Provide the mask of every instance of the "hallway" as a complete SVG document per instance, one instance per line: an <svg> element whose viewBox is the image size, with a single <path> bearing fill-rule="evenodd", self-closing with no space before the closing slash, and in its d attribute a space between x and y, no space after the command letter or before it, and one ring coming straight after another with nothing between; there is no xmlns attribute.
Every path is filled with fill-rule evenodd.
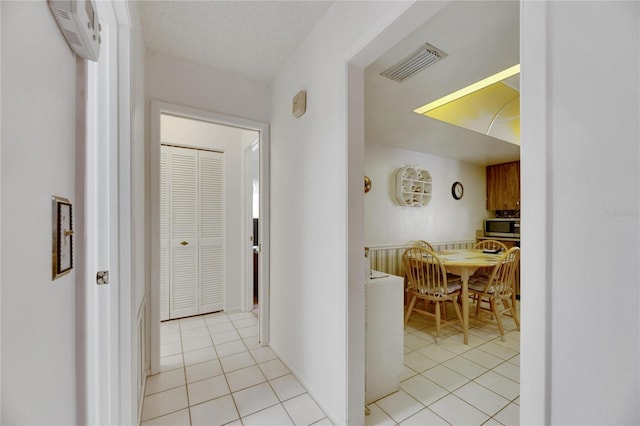
<svg viewBox="0 0 640 426"><path fill-rule="evenodd" d="M220 313L163 322L161 326L161 373L147 378L142 415L142 426L161 425L217 425L228 424L315 425L332 424L321 409L285 366L269 348L259 346L257 320L252 313Z"/></svg>

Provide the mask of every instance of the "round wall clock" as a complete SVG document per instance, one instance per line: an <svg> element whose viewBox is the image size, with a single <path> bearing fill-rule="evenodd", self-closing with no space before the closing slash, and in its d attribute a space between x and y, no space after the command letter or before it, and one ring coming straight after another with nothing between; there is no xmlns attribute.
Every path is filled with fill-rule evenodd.
<svg viewBox="0 0 640 426"><path fill-rule="evenodd" d="M371 190L372 183L371 182L370 178L367 176L365 176L364 179L364 192L367 193Z"/></svg>
<svg viewBox="0 0 640 426"><path fill-rule="evenodd" d="M454 199L458 200L462 198L464 189L462 183L458 182L454 182L451 189L451 192Z"/></svg>

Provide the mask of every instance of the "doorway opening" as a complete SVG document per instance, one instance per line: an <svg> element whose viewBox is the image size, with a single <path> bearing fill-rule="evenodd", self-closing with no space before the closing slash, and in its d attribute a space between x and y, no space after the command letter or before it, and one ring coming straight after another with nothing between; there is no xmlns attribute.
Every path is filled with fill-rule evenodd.
<svg viewBox="0 0 640 426"><path fill-rule="evenodd" d="M246 178L245 191L248 209L246 210L248 214L245 219L250 228L249 246L251 250L248 256L253 260L247 266L246 277L250 288L249 295L252 308L252 313L259 319L259 272L260 232L260 185L259 140L255 140L249 147L245 149L245 174Z"/></svg>
<svg viewBox="0 0 640 426"><path fill-rule="evenodd" d="M404 244L425 237L443 248L452 243L474 244L477 230L488 213L485 208L484 165L519 159L519 147L507 142L495 141L485 135L477 136L464 129L453 129L438 122L415 119L413 109L420 104L420 96L429 91L445 94L454 90L443 89L443 81L451 82L453 74L449 67L472 57L453 48L463 49L469 42L449 43L447 59L402 83L390 81L379 74L409 55L419 45L429 41L470 37L472 25L465 25L466 32L448 34L446 20L463 17L471 23L478 15L470 12L469 7L483 7L489 12L497 4L440 3L418 2L409 8L350 60L347 72L349 127L349 149L362 154L349 158L350 215L361 209L365 227L349 227L349 243L379 248L388 266L394 263ZM514 330L506 348L497 333L486 333L478 326L472 344L459 349L492 360L477 371L485 379L495 374L501 379L509 374L510 391L500 395L504 404L490 416L500 416L499 412L513 413L519 408L514 401L519 394L519 333ZM432 174L434 184L439 181L440 189L433 191L444 195L427 209L408 209L399 211L395 201L395 172L404 165L413 163L417 160ZM486 70L503 67L499 61L518 63L519 57L519 6L514 2L508 9L501 4L498 11L504 14L513 35L506 41L504 24L500 46L507 52L498 52L495 48L486 54ZM417 359L422 361L443 347L431 346L433 340L426 325L421 329L411 329L405 336L405 368ZM415 371L423 377L430 375L425 371L435 368L433 376L457 362L466 363L466 359L455 359L458 354L446 360L450 364L426 368L417 364ZM450 221L455 226L445 226L449 221L430 217L435 211L440 215L449 208L451 217L459 214L462 205L465 213L464 221ZM461 202L448 195L452 182L466 182L465 197ZM373 190L366 195L362 194L362 175L369 177ZM468 84L481 78L456 74L456 87L467 78ZM488 352L495 347L505 348L504 359ZM351 345L349 349L350 358L358 355L359 346ZM470 158L472 148L482 147L473 163ZM384 189L375 192L375 181ZM421 223L416 227L407 227L406 223ZM452 336L449 343L452 348L456 336ZM414 376L404 376L402 381L411 380ZM350 301L350 309L360 306ZM350 329L358 325L350 319ZM355 258L349 265L359 265ZM425 382L419 377L411 382ZM459 138L453 132L466 134ZM496 367L504 374L493 372ZM459 71L470 67L458 66ZM487 40L495 35L486 34ZM448 144L441 143L445 136ZM466 189L475 184L473 191ZM473 138L474 144L466 143ZM382 272L394 274L392 270Z"/></svg>
<svg viewBox="0 0 640 426"><path fill-rule="evenodd" d="M163 343L160 332L160 322L175 319L218 312L250 312L255 309L258 318L259 340L262 345L268 344L268 272L268 128L266 124L159 102L152 101L151 156L151 259L150 319L151 375L160 371L160 348ZM260 229L260 244L255 248L254 228Z"/></svg>

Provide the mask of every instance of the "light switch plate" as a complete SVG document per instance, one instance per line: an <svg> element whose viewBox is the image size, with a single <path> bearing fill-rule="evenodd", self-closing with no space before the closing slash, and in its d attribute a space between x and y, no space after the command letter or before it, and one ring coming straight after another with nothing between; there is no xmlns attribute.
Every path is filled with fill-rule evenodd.
<svg viewBox="0 0 640 426"><path fill-rule="evenodd" d="M306 111L306 91L302 90L296 94L293 98L292 107L292 113L294 117L298 118L303 115Z"/></svg>

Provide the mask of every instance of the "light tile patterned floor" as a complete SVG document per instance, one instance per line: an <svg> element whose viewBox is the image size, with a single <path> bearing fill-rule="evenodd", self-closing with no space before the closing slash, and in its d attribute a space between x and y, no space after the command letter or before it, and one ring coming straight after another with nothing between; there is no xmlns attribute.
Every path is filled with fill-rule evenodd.
<svg viewBox="0 0 640 426"><path fill-rule="evenodd" d="M365 426L398 425L504 425L513 426L519 424L520 333L512 319L503 317L506 341L501 341L496 323L486 323L475 320L471 311L469 345L462 344L462 332L450 327L443 329L440 344L435 343L435 326L433 320L414 314L406 326L404 343L405 363L400 390L369 405L370 415L365 416ZM449 317L455 317L452 310Z"/></svg>
<svg viewBox="0 0 640 426"><path fill-rule="evenodd" d="M312 425L331 425L330 421L286 367L268 347L260 347L257 338L257 321L251 313L219 314L162 322L161 373L147 379L141 426L160 425ZM501 340L496 326L471 319L469 345L462 344L462 334L454 328L445 328L439 345L434 342L435 329L433 321L414 314L406 326L404 340L405 366L399 391L369 405L370 414L365 417L365 425L519 425L519 351L520 333L511 319L505 317L506 341Z"/></svg>
<svg viewBox="0 0 640 426"><path fill-rule="evenodd" d="M219 313L203 316L165 322L161 324L161 373L147 378L142 414L142 426L161 425L187 426L206 425L331 425L325 414L286 367L268 347L260 347L257 338L257 320L252 313Z"/></svg>

